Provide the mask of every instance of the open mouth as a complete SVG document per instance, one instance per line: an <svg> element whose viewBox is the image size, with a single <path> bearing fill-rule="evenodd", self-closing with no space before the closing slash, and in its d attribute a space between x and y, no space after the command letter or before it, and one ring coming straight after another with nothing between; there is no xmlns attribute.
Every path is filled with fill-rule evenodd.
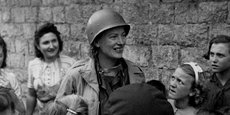
<svg viewBox="0 0 230 115"><path fill-rule="evenodd" d="M176 93L176 91L171 89L169 89L170 93Z"/></svg>
<svg viewBox="0 0 230 115"><path fill-rule="evenodd" d="M122 52L123 51L123 47L118 47L113 49L118 52Z"/></svg>

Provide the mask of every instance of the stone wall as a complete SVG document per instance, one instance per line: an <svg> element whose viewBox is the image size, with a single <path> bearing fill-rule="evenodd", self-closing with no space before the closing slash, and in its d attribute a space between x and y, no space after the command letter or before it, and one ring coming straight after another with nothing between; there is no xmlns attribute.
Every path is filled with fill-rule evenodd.
<svg viewBox="0 0 230 115"><path fill-rule="evenodd" d="M158 79L166 82L168 77L169 77L178 64L188 61L195 61L201 64L203 68L208 69L207 65L207 61L202 58L202 56L207 50L209 40L214 36L218 34L223 34L230 35L230 4L229 0L0 0L0 33L6 41L8 46L8 56L7 65L20 76L18 78L22 84L23 89L26 95L27 69L28 61L34 58L33 39L34 32L42 23L49 21L55 23L62 34L62 38L64 41L64 51L61 53L71 56L78 60L86 57L88 52L88 43L84 33L87 21L91 14L98 9L109 7L114 9L123 15L125 19L132 27L127 39L127 47L125 48L124 57L134 62L142 67L148 80L153 79Z"/></svg>

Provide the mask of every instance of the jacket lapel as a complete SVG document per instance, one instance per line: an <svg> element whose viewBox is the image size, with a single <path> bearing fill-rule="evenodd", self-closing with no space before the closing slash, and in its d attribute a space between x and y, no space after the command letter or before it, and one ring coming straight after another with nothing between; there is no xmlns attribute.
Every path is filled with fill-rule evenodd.
<svg viewBox="0 0 230 115"><path fill-rule="evenodd" d="M126 63L128 67L129 76L130 84L135 83L144 83L145 81L144 72L143 74L142 70L133 63L127 60L125 60Z"/></svg>
<svg viewBox="0 0 230 115"><path fill-rule="evenodd" d="M99 93L99 87L97 79L97 75L95 69L94 62L91 58L86 65L85 68L82 69L81 73L83 78L87 83L87 84L93 88L96 92L98 95Z"/></svg>

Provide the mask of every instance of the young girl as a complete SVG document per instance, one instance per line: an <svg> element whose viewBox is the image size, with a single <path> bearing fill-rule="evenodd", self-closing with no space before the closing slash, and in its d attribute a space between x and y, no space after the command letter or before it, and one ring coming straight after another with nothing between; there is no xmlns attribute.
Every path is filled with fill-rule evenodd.
<svg viewBox="0 0 230 115"><path fill-rule="evenodd" d="M0 86L1 86L14 89L15 92L17 96L21 99L21 88L17 79L16 78L15 74L14 74L7 69L6 67L7 51L7 46L5 42L1 36L0 38Z"/></svg>
<svg viewBox="0 0 230 115"><path fill-rule="evenodd" d="M175 115L196 115L197 111L198 113L198 108L203 101L204 97L203 96L204 93L203 88L200 81L199 75L202 71L201 67L197 64L193 62L189 62L191 63L185 63L178 67L175 71L170 79L169 84L169 88L168 93L169 101L171 104L173 106Z"/></svg>
<svg viewBox="0 0 230 115"><path fill-rule="evenodd" d="M18 98L21 105L20 104L21 109L20 111L16 111L17 115L18 113L20 114L24 114L25 110L24 104L23 103L21 99L22 99L22 93L21 88L15 74L14 74L7 69L6 67L7 51L7 46L5 42L1 36L0 38L0 85L1 87L13 89L12 91L17 95L17 99Z"/></svg>

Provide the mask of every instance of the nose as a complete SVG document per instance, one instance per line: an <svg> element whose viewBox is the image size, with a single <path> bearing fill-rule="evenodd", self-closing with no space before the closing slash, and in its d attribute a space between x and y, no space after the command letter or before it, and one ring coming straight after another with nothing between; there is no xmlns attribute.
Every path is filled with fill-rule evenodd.
<svg viewBox="0 0 230 115"><path fill-rule="evenodd" d="M217 55L216 57L215 55L210 57L210 61L213 63L217 63L218 61Z"/></svg>
<svg viewBox="0 0 230 115"><path fill-rule="evenodd" d="M51 41L49 47L52 48L54 48L54 45Z"/></svg>
<svg viewBox="0 0 230 115"><path fill-rule="evenodd" d="M170 80L170 87L175 88L177 87L177 83L176 80Z"/></svg>
<svg viewBox="0 0 230 115"><path fill-rule="evenodd" d="M126 37L120 36L119 35L117 42L119 44L124 45L126 41Z"/></svg>

